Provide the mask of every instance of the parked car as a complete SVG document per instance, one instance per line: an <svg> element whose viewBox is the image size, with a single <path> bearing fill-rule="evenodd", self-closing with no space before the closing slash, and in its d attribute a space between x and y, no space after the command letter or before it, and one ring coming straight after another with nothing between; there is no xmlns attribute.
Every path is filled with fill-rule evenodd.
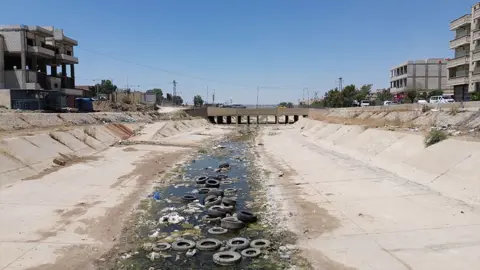
<svg viewBox="0 0 480 270"><path fill-rule="evenodd" d="M384 101L383 105L386 106L392 105L397 104L391 101Z"/></svg>
<svg viewBox="0 0 480 270"><path fill-rule="evenodd" d="M361 107L370 106L370 101L368 100L362 100L360 103L360 105Z"/></svg>
<svg viewBox="0 0 480 270"><path fill-rule="evenodd" d="M420 99L416 102L419 104L428 104L428 102L427 101L423 99Z"/></svg>
<svg viewBox="0 0 480 270"><path fill-rule="evenodd" d="M452 103L455 102L455 101L452 95L443 95L443 97L448 103Z"/></svg>
<svg viewBox="0 0 480 270"><path fill-rule="evenodd" d="M446 99L442 96L432 96L431 98L430 96L430 100L429 103L434 104L442 103L446 103L455 102L453 101L448 101L451 99ZM451 100L453 100L452 98Z"/></svg>

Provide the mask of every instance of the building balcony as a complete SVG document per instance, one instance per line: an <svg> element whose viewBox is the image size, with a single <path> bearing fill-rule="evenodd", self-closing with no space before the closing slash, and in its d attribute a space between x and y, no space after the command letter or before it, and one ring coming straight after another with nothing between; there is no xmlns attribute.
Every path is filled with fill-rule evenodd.
<svg viewBox="0 0 480 270"><path fill-rule="evenodd" d="M471 14L467 14L455 20L450 23L450 30L452 30L452 31L460 27L471 23L472 17L472 15Z"/></svg>
<svg viewBox="0 0 480 270"><path fill-rule="evenodd" d="M469 63L469 57L468 55L464 55L466 56L457 57L453 59L450 59L447 63L447 68L450 68L463 65L468 65Z"/></svg>
<svg viewBox="0 0 480 270"><path fill-rule="evenodd" d="M472 82L480 82L480 70L474 70L472 73L471 78L470 78Z"/></svg>
<svg viewBox="0 0 480 270"><path fill-rule="evenodd" d="M477 50L472 51L472 57L471 61L473 62L480 61L480 50L479 50L475 49Z"/></svg>
<svg viewBox="0 0 480 270"><path fill-rule="evenodd" d="M408 90L407 87L398 87L396 88L390 88L390 93L395 94L405 92Z"/></svg>
<svg viewBox="0 0 480 270"><path fill-rule="evenodd" d="M57 60L61 62L59 63L72 64L77 64L79 63L78 58L70 55L64 54L57 54L56 57Z"/></svg>
<svg viewBox="0 0 480 270"><path fill-rule="evenodd" d="M463 70L461 71L457 71L457 72L452 75L454 76L449 77L447 81L447 85L451 86L460 85L469 84L468 70Z"/></svg>
<svg viewBox="0 0 480 270"><path fill-rule="evenodd" d="M450 42L450 49L454 49L460 46L470 44L471 39L470 35L466 34L468 35L462 36L451 41Z"/></svg>
<svg viewBox="0 0 480 270"><path fill-rule="evenodd" d="M480 39L480 29L477 29L473 31L473 40L477 40Z"/></svg>
<svg viewBox="0 0 480 270"><path fill-rule="evenodd" d="M55 56L55 52L54 51L43 47L37 46L28 46L28 52L34 55L46 58L52 58Z"/></svg>
<svg viewBox="0 0 480 270"><path fill-rule="evenodd" d="M66 77L67 76L63 77L62 76L61 87L61 88L72 89L76 88L75 87L74 78Z"/></svg>

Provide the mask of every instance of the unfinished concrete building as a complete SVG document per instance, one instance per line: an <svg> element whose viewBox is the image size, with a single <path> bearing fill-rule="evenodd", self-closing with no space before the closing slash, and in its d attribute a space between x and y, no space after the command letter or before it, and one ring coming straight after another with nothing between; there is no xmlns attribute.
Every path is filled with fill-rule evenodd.
<svg viewBox="0 0 480 270"><path fill-rule="evenodd" d="M78 58L74 56L74 47L78 45L77 41L64 35L63 29L56 29L52 26L45 27L37 26L14 25L10 26L0 26L0 89L4 89L1 94L6 101L5 96L9 94L12 108L27 109L41 109L53 103L61 107L74 103L74 97L83 96L83 91L75 88L75 64L79 64ZM1 104L7 107L8 104Z"/></svg>

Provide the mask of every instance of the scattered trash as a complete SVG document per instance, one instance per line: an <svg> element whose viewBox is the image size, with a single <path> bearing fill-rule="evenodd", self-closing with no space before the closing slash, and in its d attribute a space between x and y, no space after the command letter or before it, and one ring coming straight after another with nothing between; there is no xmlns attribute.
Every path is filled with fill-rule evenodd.
<svg viewBox="0 0 480 270"><path fill-rule="evenodd" d="M63 160L56 158L53 159L53 163L55 163L57 165L61 166L65 166L66 164L67 163Z"/></svg>
<svg viewBox="0 0 480 270"><path fill-rule="evenodd" d="M279 172L278 176L281 177L285 176L284 175L284 173L283 172Z"/></svg>
<svg viewBox="0 0 480 270"><path fill-rule="evenodd" d="M156 259L160 258L160 254L156 252L152 252L148 254L147 257L149 259L152 261L154 261Z"/></svg>
<svg viewBox="0 0 480 270"><path fill-rule="evenodd" d="M165 223L177 224L184 221L185 219L185 218L181 216L176 212L172 212L168 214L161 217L160 216L159 222L160 224Z"/></svg>
<svg viewBox="0 0 480 270"><path fill-rule="evenodd" d="M154 192L147 197L150 197L156 200L160 200L161 199L160 194L160 192L156 191Z"/></svg>
<svg viewBox="0 0 480 270"><path fill-rule="evenodd" d="M192 249L188 251L187 250L186 255L188 257L192 257L196 254L197 250L196 249Z"/></svg>

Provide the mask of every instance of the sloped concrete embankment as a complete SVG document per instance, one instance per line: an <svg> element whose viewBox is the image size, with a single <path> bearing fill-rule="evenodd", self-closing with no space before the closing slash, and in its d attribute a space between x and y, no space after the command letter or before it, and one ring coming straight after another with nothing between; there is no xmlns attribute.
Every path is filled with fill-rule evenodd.
<svg viewBox="0 0 480 270"><path fill-rule="evenodd" d="M316 120L320 120L335 123L360 124L364 124L370 126L396 125L398 126L405 125L418 127L437 126L451 126L468 129L480 129L480 111L464 110L457 107L445 108L442 110L423 112L421 107L410 110L399 111L383 109L380 107L365 110L364 108L346 108L326 109L310 110L309 114L309 118Z"/></svg>
<svg viewBox="0 0 480 270"><path fill-rule="evenodd" d="M0 139L0 183L2 187L16 181L40 174L54 165L53 160L57 158L65 160L88 156L105 149L119 141L125 140L130 138L144 125L140 123L127 123L123 124L110 124L80 127L35 134L31 135L6 138ZM211 125L205 119L197 119L195 120L184 120L159 122L151 125L155 128L159 128L154 137L147 140L158 138L173 138L186 132L193 131Z"/></svg>
<svg viewBox="0 0 480 270"><path fill-rule="evenodd" d="M103 113L62 113L58 114L54 113L0 113L0 131L12 131L24 129L41 128L45 128L69 125L89 125L109 123L125 123L148 122L155 120L156 116L153 114L134 112L123 113L119 112L107 112Z"/></svg>
<svg viewBox="0 0 480 270"><path fill-rule="evenodd" d="M406 179L428 187L445 195L470 204L479 205L480 201L480 151L480 143L476 142L453 139L446 140L428 147L424 146L424 136L420 135L368 128L364 126L335 124L308 119L302 119L294 124L296 133L297 129L316 144L326 149L338 152L394 173Z"/></svg>

